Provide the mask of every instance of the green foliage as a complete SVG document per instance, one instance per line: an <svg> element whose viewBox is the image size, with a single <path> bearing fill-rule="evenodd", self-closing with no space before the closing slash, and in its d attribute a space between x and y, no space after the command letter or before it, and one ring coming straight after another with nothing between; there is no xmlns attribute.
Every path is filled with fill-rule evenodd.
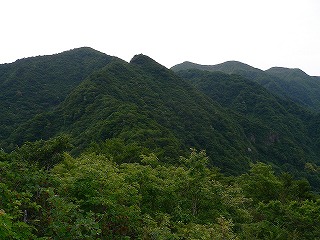
<svg viewBox="0 0 320 240"><path fill-rule="evenodd" d="M249 172L239 177L243 189L246 195L254 199L258 202L267 202L276 200L280 200L282 202L296 201L300 201L304 199L312 199L311 188L308 181L303 179L298 180L294 180L292 176L288 173L284 173L279 176L276 176L271 166L263 163L257 163L252 165Z"/></svg>
<svg viewBox="0 0 320 240"><path fill-rule="evenodd" d="M108 139L103 143L99 144L97 143L93 143L84 151L90 153L94 152L97 154L101 154L112 160L117 163L134 162L139 162L141 157L141 154L146 154L150 151L144 147L140 146L135 142L126 144L124 140L119 138L111 138L113 139Z"/></svg>
<svg viewBox="0 0 320 240"><path fill-rule="evenodd" d="M48 177L36 166L23 161L20 157L18 160L14 154L11 154L5 157L9 161L0 161L0 235L1 239L35 239L35 226L37 225L39 218L38 218L41 213L41 205L39 204L42 198L41 190L46 184Z"/></svg>
<svg viewBox="0 0 320 240"><path fill-rule="evenodd" d="M279 199L280 193L282 189L282 182L275 176L271 166L261 163L257 163L252 166L248 174L241 176L243 183L242 185L246 195L254 199L259 202L268 202L272 200Z"/></svg>
<svg viewBox="0 0 320 240"><path fill-rule="evenodd" d="M66 135L61 135L47 141L41 140L34 142L27 142L19 148L18 148L13 152L18 158L22 158L23 161L31 162L41 164L39 165L47 168L47 169L51 168L56 164L60 162L63 158L63 153L71 148L70 137Z"/></svg>
<svg viewBox="0 0 320 240"><path fill-rule="evenodd" d="M48 189L50 196L47 200L49 205L48 212L47 211L48 224L45 235L59 239L95 239L101 232L94 213L90 211L86 211L82 210L78 204L69 201L62 197L53 193L52 189Z"/></svg>
<svg viewBox="0 0 320 240"><path fill-rule="evenodd" d="M52 208L50 218L53 222L48 225L52 232L67 234L65 228L73 229L72 222L87 221L85 232L96 233L97 237L118 239L125 236L135 238L141 236L145 239L179 239L183 236L187 238L206 228L209 233L201 233L205 236L212 236L220 234L222 240L224 235L233 234L231 220L225 220L222 214L229 217L233 216L237 219L247 219L242 216L246 211L242 206L247 201L239 191L234 191L237 187L230 186L226 187L223 183L219 182L217 173L206 167L207 158L204 152L197 153L193 151L189 158L182 158L183 165L178 167L174 166L163 166L157 159L155 155L143 156L142 165L135 163L123 163L118 165L102 156L90 154L76 159L66 155L65 160L53 169L54 178L58 181L55 195L49 198ZM98 218L96 225L91 221ZM92 214L86 217L84 213ZM64 226L59 231L58 226Z"/></svg>
<svg viewBox="0 0 320 240"><path fill-rule="evenodd" d="M11 239L18 240L31 239L35 239L35 235L32 234L32 227L23 222L18 221L13 221L13 217L12 217L4 211L5 210L0 209L0 239Z"/></svg>
<svg viewBox="0 0 320 240"><path fill-rule="evenodd" d="M93 155L87 155L75 160L67 155L65 161L58 165L53 169L53 173L56 179L60 181L63 180L57 191L58 198L63 198L59 201L71 201L69 208L73 211L66 209L68 215L73 212L84 212L89 214L84 220L82 215L71 215L73 219L67 219L67 224L71 225L75 222L80 222L85 232L89 232L103 238L112 237L117 240L121 236L134 236L139 218L139 205L138 207L139 197L137 187L133 184L128 183L124 181L124 176L120 173L115 164L106 159L105 157ZM56 225L60 226L60 219L58 218L56 223L52 227ZM54 202L57 204L65 206L67 205L60 202ZM99 222L91 222L99 218ZM95 225L99 226L99 233ZM56 200L54 197L52 200Z"/></svg>
<svg viewBox="0 0 320 240"><path fill-rule="evenodd" d="M312 194L307 181L294 179L288 174L276 175L271 166L262 163L252 164L249 172L237 177L225 177L215 168L208 168L209 160L204 151L197 152L193 149L188 157L181 157L174 165L166 163L154 154L142 154L140 163L122 160L128 155L127 149L132 149L119 140L111 141L102 146L104 150L99 154L87 152L79 157L75 158L66 153L61 153L59 162L54 162L53 168L45 168L40 165L42 161L33 159L52 158L56 153L43 146L54 146L60 139L53 139L45 142L28 143L10 154L1 151L0 172L0 236L5 239L287 239L288 235L292 239L312 239L319 234L318 228L320 209L318 197ZM31 149L40 155L30 157ZM47 155L42 155L43 149L47 149ZM112 159L121 159L119 163L112 161ZM118 153L114 149L121 150L122 146L124 149ZM116 153L117 158L112 157L112 153ZM138 153L136 148L134 154ZM111 150L107 151L108 146Z"/></svg>
<svg viewBox="0 0 320 240"><path fill-rule="evenodd" d="M319 236L319 230L317 226L319 222L319 216L317 215L320 209L319 201L312 201L307 200L300 202L292 201L288 204L284 204L279 201L271 201L266 204L260 203L257 209L257 214L264 220L259 224L268 226L267 229L264 229L264 235L268 235L274 239L288 239L288 237L295 239L311 239L316 236Z"/></svg>
<svg viewBox="0 0 320 240"><path fill-rule="evenodd" d="M151 226L144 226L143 231L149 238L153 235L163 234L169 239L189 238L191 235L206 229L202 234L206 236L222 235L223 230L218 227L221 219L225 219L221 215L232 216L242 221L248 217L244 206L247 200L242 194L238 187L229 185L228 187L218 180L220 175L215 170L211 170L206 167L207 157L203 151L198 153L193 151L189 157L181 159L182 165L179 167L167 166L169 167L161 166L156 159L150 160L156 156L143 157L148 159L141 162L152 162L152 166L148 165L143 166L135 164L136 165L123 164L122 166L129 175L130 182L137 181L140 186L140 190L142 198L141 212L147 214L145 217ZM232 233L232 224L226 233Z"/></svg>

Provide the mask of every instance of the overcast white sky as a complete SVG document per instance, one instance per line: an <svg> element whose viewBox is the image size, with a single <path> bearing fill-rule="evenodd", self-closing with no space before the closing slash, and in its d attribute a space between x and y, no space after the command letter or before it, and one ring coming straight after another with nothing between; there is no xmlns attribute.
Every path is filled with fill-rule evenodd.
<svg viewBox="0 0 320 240"><path fill-rule="evenodd" d="M128 61L136 54L142 53L151 57L168 68L186 60L202 64L216 64L230 60L236 60L264 70L274 66L280 66L294 68L300 68L309 74L320 76L320 0L140 0L1 0L0 5L1 12L0 17L1 26L0 45L0 63L8 63L24 57L52 54L79 47L88 46L107 54L116 56Z"/></svg>

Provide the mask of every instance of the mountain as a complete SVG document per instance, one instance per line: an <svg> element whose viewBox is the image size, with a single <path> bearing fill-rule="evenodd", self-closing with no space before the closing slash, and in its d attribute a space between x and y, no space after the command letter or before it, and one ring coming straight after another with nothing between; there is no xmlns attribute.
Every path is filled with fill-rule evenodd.
<svg viewBox="0 0 320 240"><path fill-rule="evenodd" d="M135 143L154 152L163 159L172 159L182 154L192 147L206 150L212 161L211 163L230 173L239 173L248 167L248 161L255 154L246 150L250 148L254 149L244 133L241 127L234 119L232 115L173 72L144 55L137 55L128 63L119 59L114 59L103 68L93 73L78 85L57 108L49 112L37 116L23 124L12 133L8 141L19 145L26 141L41 139L47 139L61 133L71 134L77 152L81 152L95 142L101 143L109 139L122 139L127 144Z"/></svg>
<svg viewBox="0 0 320 240"><path fill-rule="evenodd" d="M247 77L237 74L197 70L186 70L175 72L166 68L146 55L135 55L129 63L118 58L109 56L87 48L81 48L51 56L26 59L26 62L38 61L37 66L46 63L50 63L49 59L56 59L50 64L57 67L58 74L53 79L64 79L51 85L49 96L60 96L60 101L44 105L37 96L25 109L24 120L15 120L4 126L10 130L0 143L2 148L11 150L27 141L35 141L41 139L49 139L61 134L69 134L74 147L71 153L78 155L89 149L96 151L127 151L125 162L139 161L141 153L154 153L164 161L170 162L187 153L190 148L205 149L210 157L210 164L218 167L228 174L237 174L247 170L250 162L263 161L273 164L278 171L288 171L301 177L305 172L304 168L307 163L318 164L317 156L319 144L318 116L291 101L271 93L257 82L251 80L255 75L271 79L276 79L261 70L236 62L219 65L219 69L231 72L244 72ZM71 65L69 70L65 67L61 70L55 62L68 64L60 59L79 59L77 72ZM70 78L83 68L87 69L81 76ZM13 106L19 106L19 98L12 98ZM17 69L22 67L25 60L15 62ZM56 90L66 86L70 86L63 93ZM48 85L38 81L37 86ZM48 75L53 72L47 67ZM40 96L44 96L39 87ZM319 181L316 176L314 182ZM35 89L36 96L39 91Z"/></svg>
<svg viewBox="0 0 320 240"><path fill-rule="evenodd" d="M318 113L320 109L320 77L316 77L310 76L301 70L299 69L293 69L278 67L274 67L264 71L272 76L276 77L282 81L284 89L290 97L290 98L299 103L310 108L316 110Z"/></svg>
<svg viewBox="0 0 320 240"><path fill-rule="evenodd" d="M241 62L235 61L228 61L220 64L214 65L202 65L194 63L187 61L184 62L176 65L170 69L176 72L183 70L192 69L196 69L210 71L219 71L231 74L232 73L237 73L242 71L263 72L262 70L252 67L251 66Z"/></svg>
<svg viewBox="0 0 320 240"><path fill-rule="evenodd" d="M271 162L285 171L295 172L298 176L303 170L306 162L317 162L317 150L320 146L313 142L312 138L308 130L308 122L306 118L312 118L312 114L293 102L284 100L272 94L259 84L251 81L239 75L233 74L227 74L220 72L212 72L193 69L177 71L178 75L190 82L201 91L226 109L229 109L237 113L237 120L244 130L246 136L257 151L261 161Z"/></svg>
<svg viewBox="0 0 320 240"><path fill-rule="evenodd" d="M171 69L176 72L182 70L191 69L195 69L211 71L219 71L230 74L237 74L243 76L248 79L257 82L271 92L284 99L289 99L310 109L316 111L320 111L320 77L313 77L308 75L299 69L278 68L274 68L264 71L240 62L234 61L229 61L215 65L203 65L187 62L175 65Z"/></svg>
<svg viewBox="0 0 320 240"><path fill-rule="evenodd" d="M232 63L224 69L233 73L236 65L244 68L248 78L241 75L195 69L171 71L147 56L141 54L134 56L129 63L88 48L80 48L52 56L38 57L18 61L11 65L1 65L2 80L1 105L9 104L16 108L15 116L5 116L13 109L1 109L3 118L12 119L1 126L10 130L0 143L0 239L291 239L317 239L320 234L320 194L320 113L309 111L303 106L272 93L249 77L254 75L272 76L246 65ZM293 69L270 69L278 76L277 81L290 81ZM297 80L306 77L302 71L293 70ZM14 95L17 87L25 92ZM15 71L24 69L20 75Z"/></svg>
<svg viewBox="0 0 320 240"><path fill-rule="evenodd" d="M0 111L0 140L6 139L13 130L20 124L32 118L37 114L48 111L62 102L75 86L76 86L88 75L94 71L104 66L111 61L112 57L90 48L84 47L49 56L42 56L29 58L18 60L13 63L0 65L0 102L1 106Z"/></svg>

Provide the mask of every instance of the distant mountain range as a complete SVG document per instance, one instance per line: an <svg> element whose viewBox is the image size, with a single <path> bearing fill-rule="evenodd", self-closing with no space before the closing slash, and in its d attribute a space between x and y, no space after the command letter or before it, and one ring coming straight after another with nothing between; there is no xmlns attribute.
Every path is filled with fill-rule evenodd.
<svg viewBox="0 0 320 240"><path fill-rule="evenodd" d="M320 178L316 173L308 172L305 168L306 163L320 165L318 156L320 147L320 118L318 113L320 109L320 77L312 77L297 69L273 68L263 71L242 63L233 61L211 66L205 66L187 62L175 66L170 70L145 55L135 55L129 63L118 58L107 55L90 48L80 48L50 56L36 57L19 60L13 63L0 65L0 144L4 150L9 151L25 142L51 138L61 134L68 134L71 138L74 146L72 154L79 155L88 149L108 141L120 141L127 145L134 145L143 152L154 153L164 161L171 162L179 156L187 153L190 148L205 149L210 157L210 164L218 167L228 174L238 174L248 169L250 162L263 161L272 164L277 171L287 171L299 177L306 177L315 186L320 186ZM139 161L138 157L128 157L127 161Z"/></svg>
<svg viewBox="0 0 320 240"><path fill-rule="evenodd" d="M176 65L171 68L173 71L177 72L181 70L192 69L196 69L210 71L220 71L229 74L237 74L245 77L250 80L257 82L271 92L281 97L290 99L312 110L320 111L320 77L315 77L307 75L306 73L299 69L294 69L275 67L265 71L255 68L243 63L235 61L229 61L227 62L215 65L202 65L189 62L185 62Z"/></svg>

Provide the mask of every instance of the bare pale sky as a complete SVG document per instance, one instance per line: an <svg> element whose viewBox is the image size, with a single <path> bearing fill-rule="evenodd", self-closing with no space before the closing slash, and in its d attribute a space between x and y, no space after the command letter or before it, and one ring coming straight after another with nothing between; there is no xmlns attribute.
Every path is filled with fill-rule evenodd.
<svg viewBox="0 0 320 240"><path fill-rule="evenodd" d="M190 61L202 64L216 64L230 60L236 60L264 70L274 66L279 66L293 68L299 68L311 75L320 76L320 0L314 0L158 0L53 0L5 0L0 3L1 12L0 63L8 63L20 58L27 57L52 54L79 47L88 46L107 54L116 56L128 61L136 54L144 53L167 67L186 61Z"/></svg>

